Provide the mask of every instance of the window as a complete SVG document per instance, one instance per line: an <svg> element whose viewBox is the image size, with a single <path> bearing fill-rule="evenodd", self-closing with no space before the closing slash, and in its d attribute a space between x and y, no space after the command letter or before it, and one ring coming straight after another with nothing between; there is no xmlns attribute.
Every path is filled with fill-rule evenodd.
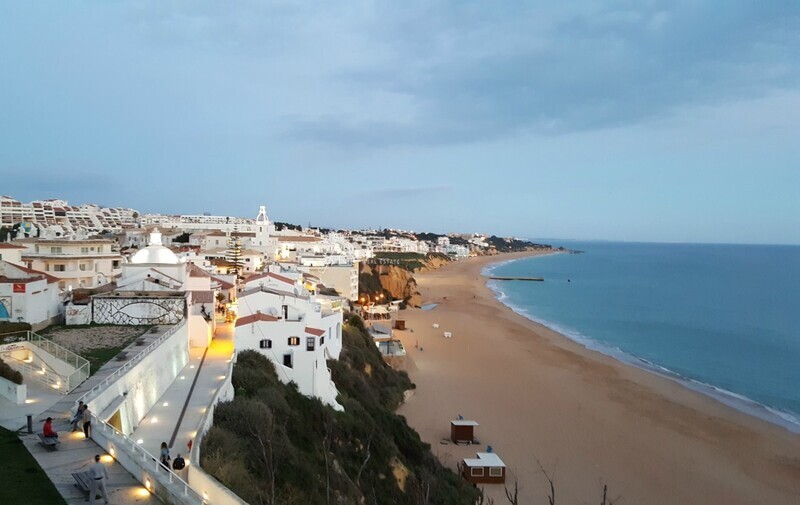
<svg viewBox="0 0 800 505"><path fill-rule="evenodd" d="M87 247L81 247L81 253L85 254L89 252L89 248Z"/></svg>
<svg viewBox="0 0 800 505"><path fill-rule="evenodd" d="M293 336L295 337L289 337L288 340L288 345L291 346L298 346L300 342L300 341L299 337Z"/></svg>
<svg viewBox="0 0 800 505"><path fill-rule="evenodd" d="M492 477L502 477L503 475L503 468L493 467L489 469L489 476Z"/></svg>
<svg viewBox="0 0 800 505"><path fill-rule="evenodd" d="M323 337L320 337L320 345L321 347L324 343L325 339L324 335Z"/></svg>
<svg viewBox="0 0 800 505"><path fill-rule="evenodd" d="M61 254L62 252L62 247L60 246L56 247L55 246L51 247L51 254Z"/></svg>
<svg viewBox="0 0 800 505"><path fill-rule="evenodd" d="M472 467L471 470L471 476L476 477L480 477L484 476L484 468L482 467Z"/></svg>
<svg viewBox="0 0 800 505"><path fill-rule="evenodd" d="M79 270L81 271L85 271L86 269L86 264L80 264L79 266Z"/></svg>
<svg viewBox="0 0 800 505"><path fill-rule="evenodd" d="M55 264L57 265L53 265L53 271L59 272L63 272L66 271L65 266L64 264Z"/></svg>
<svg viewBox="0 0 800 505"><path fill-rule="evenodd" d="M292 359L292 355L289 353L283 355L283 365L287 367L292 368L293 366Z"/></svg>
<svg viewBox="0 0 800 505"><path fill-rule="evenodd" d="M272 341L269 339L261 339L259 343L259 347L262 349L271 349L272 347Z"/></svg>
<svg viewBox="0 0 800 505"><path fill-rule="evenodd" d="M116 261L112 261L112 268L114 269L118 269L120 265L120 262L115 260Z"/></svg>
<svg viewBox="0 0 800 505"><path fill-rule="evenodd" d="M307 337L307 341L306 346L307 351L314 351L315 347L315 338L313 337Z"/></svg>

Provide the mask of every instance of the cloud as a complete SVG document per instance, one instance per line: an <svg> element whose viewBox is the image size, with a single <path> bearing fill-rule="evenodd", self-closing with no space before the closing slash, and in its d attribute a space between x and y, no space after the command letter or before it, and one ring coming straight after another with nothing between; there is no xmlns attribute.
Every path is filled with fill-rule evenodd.
<svg viewBox="0 0 800 505"><path fill-rule="evenodd" d="M573 5L572 11L546 5L506 7L472 4L411 5L398 10L380 2L381 14L375 26L352 28L375 49L358 48L371 55L368 64L341 68L327 81L344 92L353 107L345 113L328 114L324 105L319 112L293 116L287 123L286 134L293 138L341 145L369 146L446 144L490 140L526 133L557 134L636 124L670 113L679 108L750 99L776 90L797 88L800 83L800 66L795 50L800 44L800 5L794 2L756 3L740 2L722 9L716 4L653 2L619 2L612 8L591 1ZM415 113L398 122L395 111L384 114L370 100L378 93L401 95L412 105Z"/></svg>

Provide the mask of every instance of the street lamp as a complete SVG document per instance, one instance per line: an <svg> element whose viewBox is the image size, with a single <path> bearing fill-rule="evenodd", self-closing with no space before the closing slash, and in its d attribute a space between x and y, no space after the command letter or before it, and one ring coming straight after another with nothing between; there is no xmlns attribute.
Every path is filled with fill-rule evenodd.
<svg viewBox="0 0 800 505"><path fill-rule="evenodd" d="M385 299L385 295L383 293L379 293L372 295L365 293L359 299L361 303L362 309L363 314L365 319L369 319L368 314L369 307L378 304L381 300Z"/></svg>

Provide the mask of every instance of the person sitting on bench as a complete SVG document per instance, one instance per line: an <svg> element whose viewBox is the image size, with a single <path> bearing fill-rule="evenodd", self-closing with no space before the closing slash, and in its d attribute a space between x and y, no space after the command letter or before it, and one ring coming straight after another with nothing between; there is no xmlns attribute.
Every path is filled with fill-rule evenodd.
<svg viewBox="0 0 800 505"><path fill-rule="evenodd" d="M43 426L43 436L48 439L52 440L57 441L58 437L58 433L53 429L52 424L52 418L48 417L45 422Z"/></svg>

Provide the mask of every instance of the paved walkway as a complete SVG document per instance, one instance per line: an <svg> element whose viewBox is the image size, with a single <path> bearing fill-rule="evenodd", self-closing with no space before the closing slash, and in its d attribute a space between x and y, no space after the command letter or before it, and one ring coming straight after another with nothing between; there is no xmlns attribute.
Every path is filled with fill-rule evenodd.
<svg viewBox="0 0 800 505"><path fill-rule="evenodd" d="M137 441L141 440L142 447L156 457L160 454L160 444L165 441L170 448L170 454L173 459L180 453L189 465L188 440L194 440L196 433L210 402L224 380L234 349L233 335L234 328L232 323L218 323L215 337L207 349L191 349L189 363L180 373L178 377L142 420L130 438Z"/></svg>
<svg viewBox="0 0 800 505"><path fill-rule="evenodd" d="M35 416L33 424L34 434L23 434L20 438L69 505L86 505L86 495L75 486L72 473L86 471L93 460L95 454L101 454L109 472L109 481L107 487L110 503L114 505L143 504L161 503L153 496L129 473L109 456L93 440L85 440L82 432L70 433L71 427L68 422L74 412L75 401L127 362L112 359L86 381L67 395L59 395L56 401ZM37 433L41 431L43 423L48 416L54 419L53 426L59 433L61 442L57 450L46 449L39 442ZM147 333L142 336L144 340L143 345L138 345L134 342L126 348L129 358L138 353L167 330L170 326L160 326L158 333Z"/></svg>

